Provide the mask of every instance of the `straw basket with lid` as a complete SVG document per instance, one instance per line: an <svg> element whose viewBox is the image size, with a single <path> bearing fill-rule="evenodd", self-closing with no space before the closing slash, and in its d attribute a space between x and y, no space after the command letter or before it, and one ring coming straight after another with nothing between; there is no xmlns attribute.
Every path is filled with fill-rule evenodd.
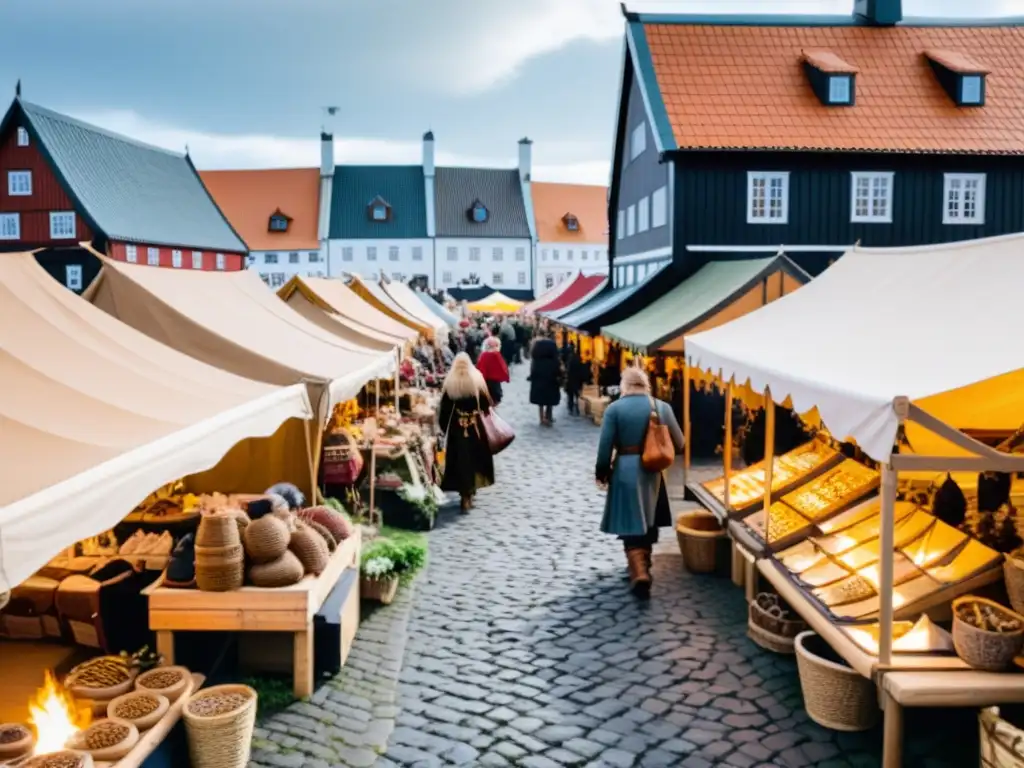
<svg viewBox="0 0 1024 768"><path fill-rule="evenodd" d="M248 765L257 707L257 692L245 685L221 685L202 690L191 696L184 705L183 712L189 744L189 751L193 768L244 768Z"/></svg>

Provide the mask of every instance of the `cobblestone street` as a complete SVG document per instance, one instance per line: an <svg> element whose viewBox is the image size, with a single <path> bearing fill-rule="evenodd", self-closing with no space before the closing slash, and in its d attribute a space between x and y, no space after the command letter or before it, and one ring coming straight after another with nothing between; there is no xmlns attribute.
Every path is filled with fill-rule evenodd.
<svg viewBox="0 0 1024 768"><path fill-rule="evenodd" d="M684 571L673 531L664 529L655 557L655 584L649 604L638 603L627 592L621 543L598 532L602 499L592 480L598 428L559 409L554 429L542 430L527 400L526 367L518 366L501 412L517 429L517 440L497 461L497 485L478 494L478 507L466 516L447 516L430 536L429 568L417 581L412 598L375 614L360 630L351 662L341 678L259 730L265 747L254 755L259 766L410 766L637 767L878 766L882 731L844 735L815 726L803 709L794 659L763 651L747 639L744 595L726 579L691 576ZM960 767L977 764L976 720L971 712L907 711L905 765Z"/></svg>

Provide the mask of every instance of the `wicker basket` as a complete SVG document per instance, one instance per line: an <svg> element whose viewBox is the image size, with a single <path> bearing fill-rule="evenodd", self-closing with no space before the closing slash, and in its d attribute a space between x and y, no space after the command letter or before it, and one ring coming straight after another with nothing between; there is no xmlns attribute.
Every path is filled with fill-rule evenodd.
<svg viewBox="0 0 1024 768"><path fill-rule="evenodd" d="M257 707L257 693L252 688L242 685L221 685L200 691L189 698L182 710L188 736L190 757L193 768L245 768L249 760ZM191 711L198 703L240 694L246 699L245 703L230 711L210 716L204 716Z"/></svg>
<svg viewBox="0 0 1024 768"><path fill-rule="evenodd" d="M300 527L291 535L289 550L296 555L303 566L305 573L320 575L326 568L330 558L330 551L325 540L318 532L304 524L300 523Z"/></svg>
<svg viewBox="0 0 1024 768"><path fill-rule="evenodd" d="M862 676L844 664L829 659L835 655L824 641L812 631L805 631L796 636L795 645L799 678L808 716L823 727L839 731L854 732L868 730L876 724L879 714L875 685L871 680Z"/></svg>
<svg viewBox="0 0 1024 768"><path fill-rule="evenodd" d="M272 562L253 565L249 571L250 581L256 586L264 588L277 588L289 586L301 580L304 574L304 568L298 558L291 552L286 550L282 556Z"/></svg>
<svg viewBox="0 0 1024 768"><path fill-rule="evenodd" d="M988 671L1001 671L1009 667L1024 645L1024 618L995 602L987 599L975 596L967 596L955 599L952 604L953 617L953 642L958 656L972 668ZM970 625L959 618L959 609L973 603L979 603L990 607L1018 621L1021 627L1018 631L1002 633L984 630Z"/></svg>
<svg viewBox="0 0 1024 768"><path fill-rule="evenodd" d="M795 654L794 643L796 636L807 629L806 623L799 619L785 619L772 615L759 604L762 595L758 595L757 599L749 605L748 634L751 640L761 647L773 652L783 654Z"/></svg>
<svg viewBox="0 0 1024 768"><path fill-rule="evenodd" d="M196 548L219 548L235 546L241 543L239 535L239 524L234 515L216 513L202 516L196 537Z"/></svg>
<svg viewBox="0 0 1024 768"><path fill-rule="evenodd" d="M254 563L269 563L281 557L287 550L291 535L286 522L272 515L267 515L252 522L247 526L244 537L244 545L246 553Z"/></svg>
<svg viewBox="0 0 1024 768"><path fill-rule="evenodd" d="M1005 584L1011 606L1016 613L1024 614L1024 562L1014 557L1007 555L1003 565Z"/></svg>
<svg viewBox="0 0 1024 768"><path fill-rule="evenodd" d="M1024 768L1024 731L1003 719L997 707L990 707L979 712L981 768Z"/></svg>
<svg viewBox="0 0 1024 768"><path fill-rule="evenodd" d="M226 592L240 589L244 583L244 560L240 558L233 562L228 561L209 563L203 562L197 553L196 564L196 583L199 591L216 592Z"/></svg>
<svg viewBox="0 0 1024 768"><path fill-rule="evenodd" d="M372 579L365 577L361 577L360 590L360 594L362 599L379 601L383 604L387 605L392 602L397 592L399 585L399 576L389 576L379 579Z"/></svg>
<svg viewBox="0 0 1024 768"><path fill-rule="evenodd" d="M318 533L324 540L328 547L329 552L333 553L337 547L337 543L333 535L330 530L320 523L313 520L304 521L304 523Z"/></svg>
<svg viewBox="0 0 1024 768"><path fill-rule="evenodd" d="M681 514L677 519L676 532L685 567L692 573L712 573L716 571L717 563L718 544L726 535L725 530L713 514L702 510L698 510Z"/></svg>

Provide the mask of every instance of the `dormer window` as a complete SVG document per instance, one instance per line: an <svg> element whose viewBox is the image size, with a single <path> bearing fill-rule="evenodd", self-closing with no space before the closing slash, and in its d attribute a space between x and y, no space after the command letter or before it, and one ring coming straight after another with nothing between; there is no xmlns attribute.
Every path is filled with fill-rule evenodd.
<svg viewBox="0 0 1024 768"><path fill-rule="evenodd" d="M958 107L982 107L985 102L987 68L963 53L943 50L928 50L926 55L939 83Z"/></svg>
<svg viewBox="0 0 1024 768"><path fill-rule="evenodd" d="M279 208L269 217L268 229L272 232L287 232L292 219L281 211Z"/></svg>
<svg viewBox="0 0 1024 768"><path fill-rule="evenodd" d="M368 209L368 216L372 221L381 223L389 221L391 217L391 206L382 197L378 196L370 202Z"/></svg>
<svg viewBox="0 0 1024 768"><path fill-rule="evenodd" d="M578 219L575 215L568 213L562 218L568 231L573 232L578 232L580 228Z"/></svg>
<svg viewBox="0 0 1024 768"><path fill-rule="evenodd" d="M820 101L827 106L853 106L855 102L855 82L858 69L830 51L804 51L802 55L803 66L813 91Z"/></svg>
<svg viewBox="0 0 1024 768"><path fill-rule="evenodd" d="M468 212L470 220L476 223L486 223L489 218L489 211L483 203L478 200L476 200L471 207Z"/></svg>

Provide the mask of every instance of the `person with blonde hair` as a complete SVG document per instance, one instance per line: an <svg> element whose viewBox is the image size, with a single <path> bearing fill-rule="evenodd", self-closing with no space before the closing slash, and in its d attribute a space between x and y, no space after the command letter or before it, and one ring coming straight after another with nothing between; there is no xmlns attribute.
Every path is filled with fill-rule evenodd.
<svg viewBox="0 0 1024 768"><path fill-rule="evenodd" d="M489 413L491 405L487 386L483 376L474 365L469 355L464 352L456 355L442 388L442 396L439 411L439 424L446 441L444 468L440 488L444 490L459 493L461 500L461 512L466 513L472 508L475 491L494 484L494 469L493 460L480 419L482 415Z"/></svg>
<svg viewBox="0 0 1024 768"><path fill-rule="evenodd" d="M621 375L621 397L604 412L595 472L598 484L608 488L600 531L618 536L624 543L631 589L637 597L647 598L652 584L651 570L653 545L657 542L659 528L673 524L663 472L648 472L643 468L641 460L646 433L653 415L669 429L677 454L683 452L684 438L670 405L654 398L650 392L650 383L646 373L638 367L628 367Z"/></svg>

